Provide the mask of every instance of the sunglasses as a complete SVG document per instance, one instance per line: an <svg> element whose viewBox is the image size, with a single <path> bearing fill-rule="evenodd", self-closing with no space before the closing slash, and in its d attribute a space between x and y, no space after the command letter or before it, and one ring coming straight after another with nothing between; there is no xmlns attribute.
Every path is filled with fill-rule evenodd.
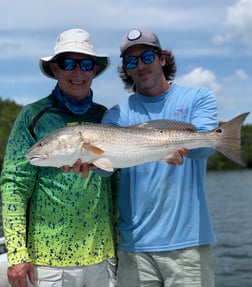
<svg viewBox="0 0 252 287"><path fill-rule="evenodd" d="M77 64L79 64L80 69L83 71L92 71L94 68L95 63L93 59L82 59L80 60L68 58L61 58L56 61L61 69L67 71L71 71L75 69Z"/></svg>
<svg viewBox="0 0 252 287"><path fill-rule="evenodd" d="M130 56L123 59L123 65L128 69L133 69L137 67L138 63L138 58L140 58L143 63L146 64L150 64L154 62L155 58L155 53L158 53L155 51L145 51L139 56Z"/></svg>

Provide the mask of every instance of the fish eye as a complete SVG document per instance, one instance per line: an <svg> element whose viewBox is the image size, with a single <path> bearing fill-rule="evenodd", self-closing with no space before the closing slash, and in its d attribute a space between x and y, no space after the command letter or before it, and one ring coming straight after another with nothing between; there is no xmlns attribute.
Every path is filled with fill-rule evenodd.
<svg viewBox="0 0 252 287"><path fill-rule="evenodd" d="M38 145L39 147L43 147L44 143L41 141Z"/></svg>
<svg viewBox="0 0 252 287"><path fill-rule="evenodd" d="M218 128L217 130L216 128L216 133L220 133L219 134L223 133L223 129L222 128Z"/></svg>

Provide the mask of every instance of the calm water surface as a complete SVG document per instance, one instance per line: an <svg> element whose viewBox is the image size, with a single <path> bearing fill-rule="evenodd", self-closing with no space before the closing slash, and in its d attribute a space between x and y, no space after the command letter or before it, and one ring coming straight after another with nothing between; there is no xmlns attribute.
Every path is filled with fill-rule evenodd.
<svg viewBox="0 0 252 287"><path fill-rule="evenodd" d="M216 287L252 287L252 170L242 170L244 171L212 172L207 172L207 182L206 182L209 207L216 236L218 241L214 248L216 257Z"/></svg>
<svg viewBox="0 0 252 287"><path fill-rule="evenodd" d="M212 172L208 172L206 184L210 212L216 236L218 241L214 248L216 259L216 287L252 287L252 170L243 170L245 171ZM3 236L0 221L0 237ZM3 246L0 246L0 253L4 251Z"/></svg>

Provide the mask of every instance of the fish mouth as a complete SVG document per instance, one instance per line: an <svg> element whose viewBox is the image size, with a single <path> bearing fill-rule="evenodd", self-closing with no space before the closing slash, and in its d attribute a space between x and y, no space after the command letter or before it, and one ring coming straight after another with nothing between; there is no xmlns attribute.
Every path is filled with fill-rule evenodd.
<svg viewBox="0 0 252 287"><path fill-rule="evenodd" d="M31 162L35 162L39 160L44 160L48 159L49 156L47 155L27 155L27 157L30 161Z"/></svg>

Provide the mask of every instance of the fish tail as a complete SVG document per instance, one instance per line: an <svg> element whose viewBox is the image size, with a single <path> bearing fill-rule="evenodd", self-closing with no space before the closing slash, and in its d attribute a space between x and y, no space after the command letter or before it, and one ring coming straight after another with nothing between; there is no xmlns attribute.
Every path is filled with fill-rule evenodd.
<svg viewBox="0 0 252 287"><path fill-rule="evenodd" d="M215 133L219 138L218 143L216 147L216 150L224 155L228 158L240 165L242 166L246 166L241 154L241 127L249 112L242 114L223 124L219 127L215 129Z"/></svg>

